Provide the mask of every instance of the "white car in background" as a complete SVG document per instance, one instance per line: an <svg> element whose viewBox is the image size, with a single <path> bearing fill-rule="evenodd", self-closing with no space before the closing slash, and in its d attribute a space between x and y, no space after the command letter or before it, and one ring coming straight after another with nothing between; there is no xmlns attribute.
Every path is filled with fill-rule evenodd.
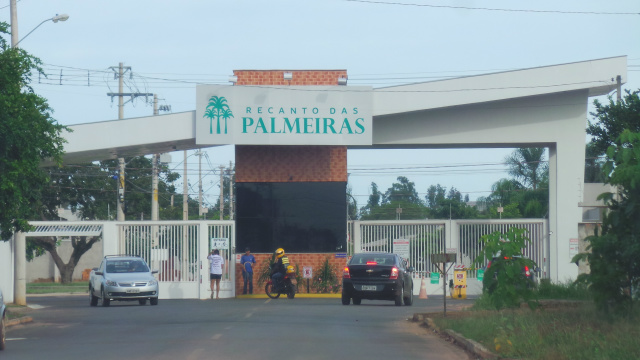
<svg viewBox="0 0 640 360"><path fill-rule="evenodd" d="M105 307L110 305L111 301L138 301L140 305L145 305L148 299L151 305L158 305L158 280L152 275L159 271L151 271L143 258L138 256L122 255L115 256L110 255L104 257L102 262L99 268L94 268L91 273L89 286L90 306L97 306L99 301Z"/></svg>
<svg viewBox="0 0 640 360"><path fill-rule="evenodd" d="M0 350L4 350L5 349L6 337L6 329L5 325L6 311L6 306L5 306L2 292L0 289Z"/></svg>

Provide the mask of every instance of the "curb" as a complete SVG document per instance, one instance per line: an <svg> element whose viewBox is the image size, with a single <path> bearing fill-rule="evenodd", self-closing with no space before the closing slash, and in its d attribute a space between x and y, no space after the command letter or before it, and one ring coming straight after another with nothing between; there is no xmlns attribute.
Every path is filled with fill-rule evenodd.
<svg viewBox="0 0 640 360"><path fill-rule="evenodd" d="M467 351L482 359L499 359L500 357L490 351L481 344L473 340L466 338L460 334L450 329L442 330L436 325L432 318L426 318L421 314L414 314L413 319L414 322L422 322L423 325L438 334L447 336L452 339L452 343L457 346L462 348Z"/></svg>
<svg viewBox="0 0 640 360"><path fill-rule="evenodd" d="M8 327L17 325L25 323L29 323L33 321L33 318L29 316L24 316L22 317L9 320L6 320L5 325Z"/></svg>

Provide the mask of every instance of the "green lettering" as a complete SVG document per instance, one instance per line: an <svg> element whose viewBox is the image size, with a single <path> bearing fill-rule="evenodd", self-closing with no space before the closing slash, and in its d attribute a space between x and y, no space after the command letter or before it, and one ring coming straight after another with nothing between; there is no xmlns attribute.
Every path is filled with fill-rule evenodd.
<svg viewBox="0 0 640 360"><path fill-rule="evenodd" d="M290 134L291 133L300 133L300 127L299 118L295 118L295 119L292 124L289 119L290 118L284 117L285 122L285 126L284 131L286 133L288 128ZM295 132L294 129L294 125L295 127Z"/></svg>
<svg viewBox="0 0 640 360"><path fill-rule="evenodd" d="M282 131L276 131L276 118L272 117L271 118L271 129L270 133L275 134L282 133Z"/></svg>
<svg viewBox="0 0 640 360"><path fill-rule="evenodd" d="M304 124L303 123L304 129L303 133L308 134L312 134L313 132L313 122L312 124L313 118L305 118L307 117L303 118Z"/></svg>
<svg viewBox="0 0 640 360"><path fill-rule="evenodd" d="M360 130L356 130L355 133L358 134L363 134L365 131L364 124L364 120L363 118L360 118L356 119L356 121L355 126Z"/></svg>
<svg viewBox="0 0 640 360"><path fill-rule="evenodd" d="M254 131L254 133L256 133L258 132L258 128L260 128L262 129L262 133L267 133L267 131L266 127L262 118L260 117L257 122L256 127Z"/></svg>
<svg viewBox="0 0 640 360"><path fill-rule="evenodd" d="M347 132L350 134L354 133L353 132L350 126L348 118L345 118L343 122L342 126L340 130L340 134L343 134L343 129L344 131L346 127Z"/></svg>
<svg viewBox="0 0 640 360"><path fill-rule="evenodd" d="M326 130L330 129L331 131L331 133L335 134L337 133L334 128L335 120L332 118L324 118L324 129L323 133L326 134L329 132Z"/></svg>
<svg viewBox="0 0 640 360"><path fill-rule="evenodd" d="M247 133L247 127L249 127L253 125L254 121L251 117L243 117L243 133ZM250 108L248 108L246 109L250 110Z"/></svg>

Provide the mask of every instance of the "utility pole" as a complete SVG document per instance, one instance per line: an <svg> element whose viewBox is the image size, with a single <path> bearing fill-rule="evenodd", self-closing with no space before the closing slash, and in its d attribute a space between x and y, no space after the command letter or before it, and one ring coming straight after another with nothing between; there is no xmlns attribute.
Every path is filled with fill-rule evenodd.
<svg viewBox="0 0 640 360"><path fill-rule="evenodd" d="M232 162L230 161L229 171L230 187L229 185L230 201L230 208L229 210L230 220L234 220L234 194L233 192L234 184L232 180L233 178L233 171Z"/></svg>
<svg viewBox="0 0 640 360"><path fill-rule="evenodd" d="M10 0L10 5L11 39L11 46L12 48L16 48L19 41L18 36L17 10L16 0Z"/></svg>
<svg viewBox="0 0 640 360"><path fill-rule="evenodd" d="M187 173L187 152L188 151L184 150L183 171L183 220L186 221L188 220L188 200L187 202L188 194Z"/></svg>
<svg viewBox="0 0 640 360"><path fill-rule="evenodd" d="M131 77L131 67L124 67L122 61L117 68L117 73L116 71L116 67L109 67L115 72L114 76L119 79L118 93L107 93L108 96L114 97L118 97L118 119L120 120L124 118L124 96L130 96L132 100L140 96L153 96L153 94L145 93L124 93L123 90L124 85L123 80L125 72L129 72ZM119 166L118 196L117 207L117 221L125 221L124 211L125 191L125 165L124 158L118 158Z"/></svg>
<svg viewBox="0 0 640 360"><path fill-rule="evenodd" d="M198 181L199 191L198 196L199 202L198 200L199 210L199 218L202 219L203 213L204 215L203 206L203 199L202 178L202 156L203 154L201 150L198 150L197 155L199 158L199 162Z"/></svg>
<svg viewBox="0 0 640 360"><path fill-rule="evenodd" d="M621 76L619 75L618 74L616 78L617 84L617 103L620 103L621 101L622 96L621 93L622 89L621 88Z"/></svg>
<svg viewBox="0 0 640 360"><path fill-rule="evenodd" d="M13 237L14 241L14 259L15 263L14 284L14 292L13 297L15 305L27 306L26 299L26 239L23 233L14 233ZM17 9L16 0L10 0L10 11L11 33L11 45L12 49L16 48L19 41L18 36Z"/></svg>
<svg viewBox="0 0 640 360"><path fill-rule="evenodd" d="M224 168L221 164L220 169L220 220L223 220L224 206L224 201L223 197L224 191L223 193L224 185Z"/></svg>
<svg viewBox="0 0 640 360"><path fill-rule="evenodd" d="M159 221L158 191L158 160L159 154L153 154L152 159L152 198L151 221ZM159 112L158 111L157 96L158 95L154 94L153 107L153 115L157 116Z"/></svg>

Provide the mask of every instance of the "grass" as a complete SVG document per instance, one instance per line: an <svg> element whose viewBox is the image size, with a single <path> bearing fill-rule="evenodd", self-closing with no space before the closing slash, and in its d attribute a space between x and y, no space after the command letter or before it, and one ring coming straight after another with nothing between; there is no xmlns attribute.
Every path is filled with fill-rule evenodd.
<svg viewBox="0 0 640 360"><path fill-rule="evenodd" d="M634 320L640 318L640 304L636 304L635 319L623 319L612 320L597 312L593 303L589 301L590 296L586 289L576 287L571 284L555 285L548 283L541 283L537 291L540 299L579 300L569 306L542 308L534 311L528 308L496 311L491 309L485 296L481 296L471 310L447 318L435 317L434 322L441 328L454 330L466 337L477 341L493 352L507 358L536 360L541 359L549 360L592 359L637 359L640 352L638 341L640 337L640 324Z"/></svg>
<svg viewBox="0 0 640 360"><path fill-rule="evenodd" d="M26 290L27 294L39 294L62 293L83 293L88 292L88 281L80 281L67 284L48 282L28 283Z"/></svg>

